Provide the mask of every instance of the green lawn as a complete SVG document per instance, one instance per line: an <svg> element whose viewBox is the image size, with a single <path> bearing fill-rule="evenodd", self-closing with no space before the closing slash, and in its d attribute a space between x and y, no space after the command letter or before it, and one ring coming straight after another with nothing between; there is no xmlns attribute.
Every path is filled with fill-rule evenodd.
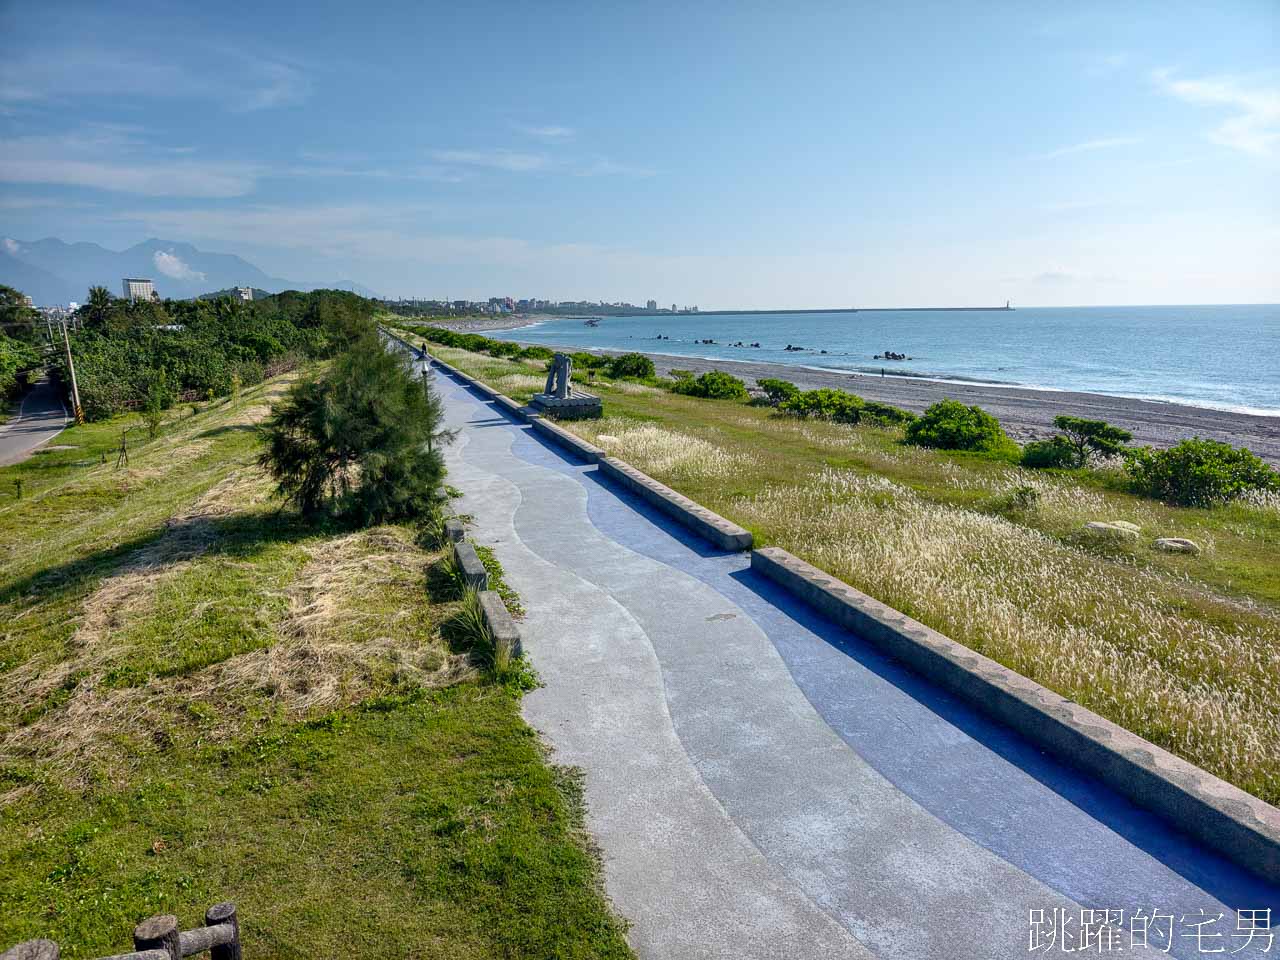
<svg viewBox="0 0 1280 960"><path fill-rule="evenodd" d="M440 633L460 604L432 571L444 555L415 529L394 525L359 531L307 527L279 503L255 462L259 445L253 427L286 384L275 382L175 418L158 439L133 446L128 467L116 470L114 448L128 419L67 430L57 441L70 447L0 471L0 892L0 947L37 935L57 939L69 958L126 950L134 923L152 913L175 912L186 927L199 924L205 906L226 898L238 902L248 956L629 957L622 925L609 911L582 825L579 792L572 772L552 767L519 712L519 683L502 683ZM24 499L11 493L22 476Z"/></svg>
<svg viewBox="0 0 1280 960"><path fill-rule="evenodd" d="M1280 801L1280 512L1273 506L1232 505L1210 509L1177 508L1130 495L1107 474L1030 472L1005 461L905 446L899 432L796 419L764 407L676 395L652 385L595 377L592 388L604 399L606 418L565 426L754 532L758 544L781 546L876 597L1274 804ZM524 401L537 391L544 363L509 360L431 346L443 359ZM1142 526L1137 543L1102 542L1082 534L1088 520L1126 520ZM1199 557L1161 553L1149 545L1159 536L1190 537L1206 548ZM1014 494L1031 486L1030 504Z"/></svg>

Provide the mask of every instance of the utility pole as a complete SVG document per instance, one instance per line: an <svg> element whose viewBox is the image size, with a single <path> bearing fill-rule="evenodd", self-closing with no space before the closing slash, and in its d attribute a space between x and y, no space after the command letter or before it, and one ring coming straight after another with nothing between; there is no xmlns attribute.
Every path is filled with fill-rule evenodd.
<svg viewBox="0 0 1280 960"><path fill-rule="evenodd" d="M66 358L71 381L74 414L77 425L83 425L85 421L78 392L78 388L65 320L60 321L64 342Z"/></svg>

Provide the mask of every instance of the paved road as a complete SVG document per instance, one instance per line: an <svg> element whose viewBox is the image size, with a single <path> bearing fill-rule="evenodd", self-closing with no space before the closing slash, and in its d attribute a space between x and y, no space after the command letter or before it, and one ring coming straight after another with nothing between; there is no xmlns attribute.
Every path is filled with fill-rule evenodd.
<svg viewBox="0 0 1280 960"><path fill-rule="evenodd" d="M63 430L67 424L67 416L57 386L47 379L42 379L30 390L21 403L19 412L5 424L0 424L0 467L25 460L40 445L47 442Z"/></svg>
<svg viewBox="0 0 1280 960"><path fill-rule="evenodd" d="M1148 955L1128 944L1131 911L1173 915L1170 956L1199 957L1199 946L1240 947L1233 908L1271 908L1280 919L1280 892L1224 861L883 657L867 643L813 613L749 570L746 557L715 551L583 465L576 464L459 383L437 373L450 424L462 432L448 453L451 482L465 492L459 510L475 516L474 539L495 548L529 612L521 627L527 650L545 685L525 698L525 715L554 748L556 760L585 770L589 827L602 848L606 888L643 958L997 958L1030 956L1030 911L1064 911L1076 947L1081 909L1122 910L1123 956ZM1203 909L1223 938L1198 943L1183 936ZM1235 956L1264 956L1257 941Z"/></svg>

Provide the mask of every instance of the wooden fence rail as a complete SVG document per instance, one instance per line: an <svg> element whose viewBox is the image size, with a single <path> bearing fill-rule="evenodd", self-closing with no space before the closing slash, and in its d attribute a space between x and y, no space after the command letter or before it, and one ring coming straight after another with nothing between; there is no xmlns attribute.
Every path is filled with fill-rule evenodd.
<svg viewBox="0 0 1280 960"><path fill-rule="evenodd" d="M185 931L179 929L177 916L159 915L148 918L136 926L133 935L134 951L103 958L99 960L176 960L208 951L212 960L242 960L237 911L233 903L223 902L210 907L205 913L204 926ZM24 942L0 954L0 960L60 960L60 949L57 943L46 939L38 939Z"/></svg>

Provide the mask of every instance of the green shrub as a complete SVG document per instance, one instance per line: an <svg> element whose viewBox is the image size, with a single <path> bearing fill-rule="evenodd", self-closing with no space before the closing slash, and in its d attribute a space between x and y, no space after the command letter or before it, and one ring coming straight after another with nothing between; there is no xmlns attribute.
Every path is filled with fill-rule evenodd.
<svg viewBox="0 0 1280 960"><path fill-rule="evenodd" d="M917 419L914 413L883 403L870 401L865 401L860 416L860 422L873 424L879 426L901 426L909 424Z"/></svg>
<svg viewBox="0 0 1280 960"><path fill-rule="evenodd" d="M1126 467L1132 489L1142 495L1183 506L1207 506L1227 501L1252 490L1280 490L1280 474L1247 449L1212 440L1195 438L1183 441L1172 448L1159 451L1146 447L1131 451L1128 456Z"/></svg>
<svg viewBox="0 0 1280 960"><path fill-rule="evenodd" d="M696 378L688 377L678 378L671 388L673 392L710 399L747 400L748 396L745 384L742 380L722 371L712 370L704 373Z"/></svg>
<svg viewBox="0 0 1280 960"><path fill-rule="evenodd" d="M925 413L907 426L907 442L917 445L941 449L989 452L1008 451L1016 447L1004 432L996 418L977 406L967 406L958 401L946 399L929 406Z"/></svg>
<svg viewBox="0 0 1280 960"><path fill-rule="evenodd" d="M816 390L799 392L782 403L780 409L799 417L823 419L835 422L854 424L859 422L864 401L856 395L842 390L825 388Z"/></svg>
<svg viewBox="0 0 1280 960"><path fill-rule="evenodd" d="M644 379L654 378L655 368L653 362L645 355L638 353L628 353L610 359L608 370L608 376L615 378L630 377Z"/></svg>
<svg viewBox="0 0 1280 960"><path fill-rule="evenodd" d="M1084 467L1093 455L1104 457L1119 455L1124 449L1124 444L1132 439L1132 433L1099 420L1092 420L1063 415L1055 417L1054 425L1066 435L1065 439L1075 451L1075 466Z"/></svg>
<svg viewBox="0 0 1280 960"><path fill-rule="evenodd" d="M1079 466L1079 454L1073 443L1064 436L1055 436L1045 440L1030 442L1024 446L1021 461L1022 466L1032 468L1058 468L1067 469Z"/></svg>
<svg viewBox="0 0 1280 960"><path fill-rule="evenodd" d="M554 352L548 348L540 346L531 346L523 349L520 353L520 359L552 360L554 356Z"/></svg>
<svg viewBox="0 0 1280 960"><path fill-rule="evenodd" d="M611 358L580 351L570 355L575 369L580 369L584 371L593 371L602 369L610 365Z"/></svg>
<svg viewBox="0 0 1280 960"><path fill-rule="evenodd" d="M509 341L489 340L488 351L492 356L499 358L516 357L523 353L523 349L519 344Z"/></svg>
<svg viewBox="0 0 1280 960"><path fill-rule="evenodd" d="M757 385L765 394L771 404L777 406L795 396L801 391L791 382L775 378L765 378L757 381Z"/></svg>

